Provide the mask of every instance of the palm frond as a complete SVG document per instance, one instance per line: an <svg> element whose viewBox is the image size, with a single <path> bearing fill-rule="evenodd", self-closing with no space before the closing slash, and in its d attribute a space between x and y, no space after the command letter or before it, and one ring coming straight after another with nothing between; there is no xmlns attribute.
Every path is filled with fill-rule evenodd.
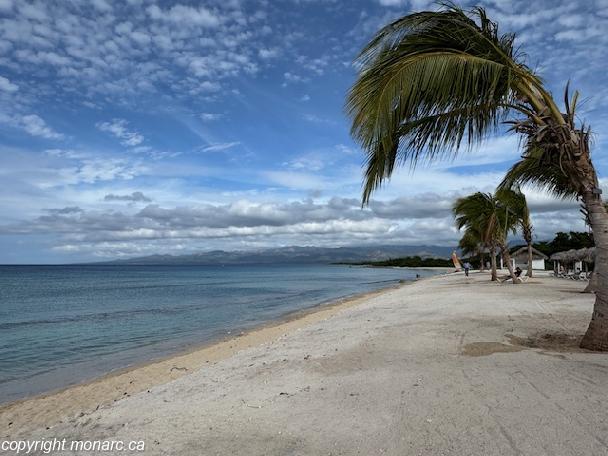
<svg viewBox="0 0 608 456"><path fill-rule="evenodd" d="M453 213L455 217L455 222L458 229L474 230L480 234L482 242L488 243L493 239L495 228L495 221L493 217L496 211L496 207L493 195L487 193L477 192L468 196L457 199L453 206Z"/></svg>
<svg viewBox="0 0 608 456"><path fill-rule="evenodd" d="M456 109L449 112L433 114L413 120L402 122L397 128L393 137L386 136L378 139L373 149L368 150L365 166L365 173L363 195L363 204L367 203L372 194L382 183L385 179L389 178L397 165L409 162L415 164L421 159L428 162L432 161L441 153L447 153L441 146L449 141L455 142L455 148L459 147L464 137L473 138L477 132L486 128L484 124L488 118L488 113L496 109L496 105L483 105L473 108Z"/></svg>
<svg viewBox="0 0 608 456"><path fill-rule="evenodd" d="M566 174L552 153L540 148L532 147L525 152L521 160L515 163L507 172L501 183L499 185L498 189L509 189L518 186L527 186L546 191L556 197L563 199L575 199L578 193L577 183L573 179L574 176Z"/></svg>
<svg viewBox="0 0 608 456"><path fill-rule="evenodd" d="M488 19L483 9L479 8L467 13L451 4L446 9L434 12L429 11L408 15L384 27L362 51L357 61L360 69L359 77L349 92L346 108L352 120L351 134L367 153L363 201L365 205L371 194L385 179L390 177L396 164L410 163L412 167L422 160L430 161L453 156L466 144L469 149L495 130L512 107L523 104L517 91L523 80L537 80L536 76L515 59L513 51L513 35L499 35L497 25Z"/></svg>
<svg viewBox="0 0 608 456"><path fill-rule="evenodd" d="M459 247L463 255L472 255L476 254L483 245L481 238L481 234L475 228L469 227L464 231L463 235L458 244L458 248Z"/></svg>
<svg viewBox="0 0 608 456"><path fill-rule="evenodd" d="M501 204L509 208L509 211L521 221L528 220L530 216L526 198L519 186L514 186L510 188L498 188L495 194L497 199L499 200Z"/></svg>
<svg viewBox="0 0 608 456"><path fill-rule="evenodd" d="M509 233L515 233L520 221L516 212L520 209L516 208L517 195L510 195L511 190L504 190L495 194L477 192L465 197L457 199L453 206L453 211L457 228L474 231L480 233L482 242L487 245L493 243L505 245Z"/></svg>
<svg viewBox="0 0 608 456"><path fill-rule="evenodd" d="M516 227L520 228L522 232L522 235L526 241L532 238L532 225L530 216L530 212L528 207L526 198L519 186L513 186L509 188L498 188L495 193L496 197L501 205L508 209L509 214L508 217L511 217L512 227L514 233Z"/></svg>
<svg viewBox="0 0 608 456"><path fill-rule="evenodd" d="M529 116L525 119L508 122L512 125L511 130L523 135L523 150L522 159L510 169L499 187L504 188L523 185L529 185L547 191L556 197L565 199L574 198L584 191L586 177L580 173L577 163L580 157L589 153L590 129L583 125L578 129L575 120L578 92L570 98L568 81L564 93L564 101L566 112L563 116L564 124L547 123L542 125L533 121Z"/></svg>

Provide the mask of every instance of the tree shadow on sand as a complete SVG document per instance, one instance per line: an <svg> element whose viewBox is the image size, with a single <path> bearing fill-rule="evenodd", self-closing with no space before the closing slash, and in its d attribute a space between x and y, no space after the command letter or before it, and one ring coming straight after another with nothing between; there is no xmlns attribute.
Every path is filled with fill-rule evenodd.
<svg viewBox="0 0 608 456"><path fill-rule="evenodd" d="M538 349L555 352L592 352L579 347L584 334L575 334L560 332L539 332L533 335L525 337L520 337L512 335L506 335L512 345L523 347Z"/></svg>

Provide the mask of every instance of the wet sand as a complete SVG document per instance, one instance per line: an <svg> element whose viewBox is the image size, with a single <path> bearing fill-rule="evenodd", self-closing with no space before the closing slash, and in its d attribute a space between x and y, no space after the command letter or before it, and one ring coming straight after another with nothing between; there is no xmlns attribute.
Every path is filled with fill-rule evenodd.
<svg viewBox="0 0 608 456"><path fill-rule="evenodd" d="M202 345L174 355L111 372L103 376L58 390L5 404L0 405L0 423L6 424L8 432L2 436L7 439L15 435L26 435L29 430L47 426L66 417L88 413L160 384L164 384L229 357L242 350L265 344L299 328L330 317L344 309L355 306L367 299L380 294L394 287L388 287L376 291L360 294L289 314L281 320L273 321L249 331L238 332L235 336L228 337L223 340Z"/></svg>

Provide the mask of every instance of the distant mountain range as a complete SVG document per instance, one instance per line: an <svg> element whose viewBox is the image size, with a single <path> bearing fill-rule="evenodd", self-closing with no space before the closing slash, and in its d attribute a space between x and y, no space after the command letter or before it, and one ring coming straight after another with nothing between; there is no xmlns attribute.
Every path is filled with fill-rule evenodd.
<svg viewBox="0 0 608 456"><path fill-rule="evenodd" d="M218 250L185 255L154 255L103 262L103 264L164 265L206 265L229 264L327 263L378 261L408 256L419 256L423 258L449 258L452 252L453 247L437 246L398 246L389 245L385 246L351 247L326 248L320 247L287 247L263 249L252 251L226 251Z"/></svg>

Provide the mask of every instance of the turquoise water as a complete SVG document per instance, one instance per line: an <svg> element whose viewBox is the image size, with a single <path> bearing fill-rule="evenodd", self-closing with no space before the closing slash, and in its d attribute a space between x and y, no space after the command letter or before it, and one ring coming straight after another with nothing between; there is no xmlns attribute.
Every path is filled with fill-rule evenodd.
<svg viewBox="0 0 608 456"><path fill-rule="evenodd" d="M0 266L0 402L5 402L79 382L129 365L174 353L193 345L202 344L283 316L292 312L309 308L342 297L385 287L404 279L435 274L428 270L410 270L321 265L233 266L92 266Z"/></svg>

